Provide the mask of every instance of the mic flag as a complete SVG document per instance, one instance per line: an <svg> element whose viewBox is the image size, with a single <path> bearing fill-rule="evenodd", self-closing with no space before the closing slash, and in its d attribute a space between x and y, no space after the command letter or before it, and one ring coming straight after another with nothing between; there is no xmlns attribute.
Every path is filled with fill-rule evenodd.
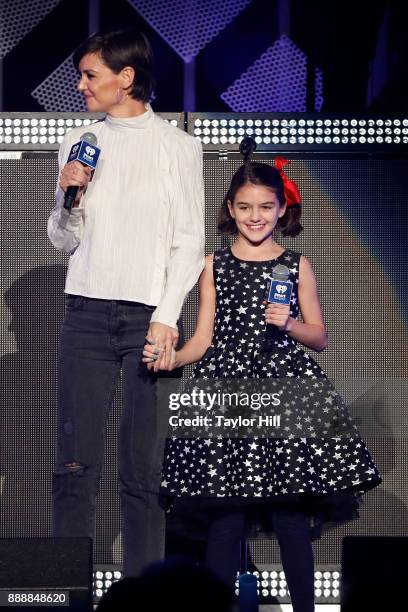
<svg viewBox="0 0 408 612"><path fill-rule="evenodd" d="M269 286L266 298L268 302L277 304L290 305L290 301L293 287L293 283L289 279L290 272L287 266L279 264L273 268Z"/></svg>
<svg viewBox="0 0 408 612"><path fill-rule="evenodd" d="M67 162L78 161L94 170L96 167L99 156L101 151L96 145L96 137L93 137L94 143L90 142L90 138L91 133L87 133L82 136L80 141L72 146Z"/></svg>

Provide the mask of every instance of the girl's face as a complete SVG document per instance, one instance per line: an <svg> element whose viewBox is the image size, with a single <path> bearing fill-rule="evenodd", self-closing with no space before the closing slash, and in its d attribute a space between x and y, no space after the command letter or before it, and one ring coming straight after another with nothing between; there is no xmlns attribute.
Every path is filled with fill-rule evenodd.
<svg viewBox="0 0 408 612"><path fill-rule="evenodd" d="M109 114L126 99L127 95L125 90L133 81L134 72L132 68L124 68L119 74L115 74L103 61L99 53L90 53L83 56L79 64L79 69L81 76L78 85L79 91L85 95L88 112L105 112Z"/></svg>
<svg viewBox="0 0 408 612"><path fill-rule="evenodd" d="M231 216L235 221L239 235L251 243L258 244L270 237L280 217L284 215L286 209L286 205L280 206L277 196L273 190L266 186L248 183L237 191L236 195L233 202L228 202L229 211Z"/></svg>

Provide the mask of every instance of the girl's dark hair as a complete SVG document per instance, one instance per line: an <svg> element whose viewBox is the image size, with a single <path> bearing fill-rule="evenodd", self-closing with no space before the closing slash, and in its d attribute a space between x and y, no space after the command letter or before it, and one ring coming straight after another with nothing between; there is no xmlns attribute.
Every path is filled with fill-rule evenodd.
<svg viewBox="0 0 408 612"><path fill-rule="evenodd" d="M117 75L125 66L131 66L135 71L135 78L128 93L132 97L147 103L151 98L154 85L153 68L153 54L151 46L147 38L143 33L133 29L129 29L93 35L81 44L75 51L73 55L74 66L78 71L80 61L88 53L100 53L103 62Z"/></svg>
<svg viewBox="0 0 408 612"><path fill-rule="evenodd" d="M250 161L250 155L256 146L251 145L248 141L253 139L243 139L240 150L244 157L245 163L237 170L232 178L230 186L219 211L218 218L218 230L222 233L229 235L237 234L237 227L234 219L231 217L228 206L228 201L233 203L237 193L240 188L249 183L256 185L261 185L269 188L274 191L281 207L286 203L283 180L280 171L276 168L268 164ZM292 204L278 220L276 227L283 236L288 236L295 237L304 229L300 223L301 212L301 208L300 204Z"/></svg>

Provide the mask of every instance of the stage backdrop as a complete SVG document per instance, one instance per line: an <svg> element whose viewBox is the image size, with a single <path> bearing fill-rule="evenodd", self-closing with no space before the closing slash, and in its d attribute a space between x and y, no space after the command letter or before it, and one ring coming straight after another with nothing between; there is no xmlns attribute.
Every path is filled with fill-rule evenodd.
<svg viewBox="0 0 408 612"><path fill-rule="evenodd" d="M319 565L339 564L341 538L345 535L406 535L408 528L408 490L406 481L408 449L407 433L406 356L407 326L406 203L408 199L408 161L404 152L385 147L354 151L352 147L308 147L299 145L286 153L292 161L287 172L299 185L303 198L303 233L295 239L281 240L282 245L300 251L312 261L319 281L319 289L331 344L324 353L313 355L344 394L382 474L383 485L365 496L360 519L327 532L315 546L316 560ZM46 231L47 218L52 207L57 171L56 151L18 153L3 151L0 156L1 282L1 383L0 498L2 513L0 537L23 537L46 536L50 534L51 475L55 454L57 338L64 312L63 288L68 256L55 250L48 241ZM119 388L109 417L105 465L98 503L95 560L96 564L121 564L119 502L116 468L116 433L120 415L121 397ZM205 177L207 252L226 245L227 241L216 233L216 214L232 175L241 162L235 145L212 146L205 146L204 173ZM262 565L280 562L276 543L261 535L250 544L254 563ZM194 288L184 308L184 320L187 336L193 332L196 313L197 294ZM257 161L272 162L273 144L256 154Z"/></svg>

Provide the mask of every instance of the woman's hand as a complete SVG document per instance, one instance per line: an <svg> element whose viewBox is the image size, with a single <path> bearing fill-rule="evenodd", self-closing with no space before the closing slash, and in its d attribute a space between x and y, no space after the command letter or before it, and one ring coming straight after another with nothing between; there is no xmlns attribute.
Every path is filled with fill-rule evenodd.
<svg viewBox="0 0 408 612"><path fill-rule="evenodd" d="M281 304L268 303L265 310L265 317L266 323L275 325L279 329L283 331L287 331L289 319L290 319L290 306Z"/></svg>
<svg viewBox="0 0 408 612"><path fill-rule="evenodd" d="M79 187L79 196L73 206L78 206L81 194L87 187L92 176L92 172L91 168L82 164L78 161L73 161L66 164L61 171L59 184L64 193L68 187L73 186Z"/></svg>
<svg viewBox="0 0 408 612"><path fill-rule="evenodd" d="M154 340L145 344L143 348L143 356L142 361L145 363L150 365L150 369L157 371L155 367L157 361L157 369L162 370L171 371L176 368L176 351L172 346L171 350L171 354L168 367L165 364L165 349L156 347L156 344ZM161 360L160 357L164 357Z"/></svg>
<svg viewBox="0 0 408 612"><path fill-rule="evenodd" d="M172 349L177 345L179 333L177 329L161 323L159 322L154 322L150 324L146 337L147 342L152 345L156 345L154 347L160 351L156 358L152 361L151 357L149 362L146 362L148 369L152 369L156 372L160 369L169 370L173 358L174 358ZM170 369L174 369L174 366Z"/></svg>

